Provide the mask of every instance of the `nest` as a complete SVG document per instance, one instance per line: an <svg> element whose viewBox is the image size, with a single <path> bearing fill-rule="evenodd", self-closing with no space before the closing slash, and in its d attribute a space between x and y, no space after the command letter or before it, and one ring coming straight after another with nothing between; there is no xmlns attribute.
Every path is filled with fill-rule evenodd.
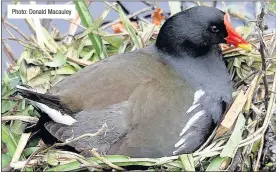
<svg viewBox="0 0 276 172"><path fill-rule="evenodd" d="M59 149L58 144L48 148L41 142L40 138L33 138L29 140L31 133L26 133L26 128L32 127L38 120L39 114L32 106L27 104L20 96L14 96L16 85L23 84L28 85L40 92L44 92L66 77L75 73L84 67L111 55L131 51L152 44L155 40L162 22L156 21L152 24L139 20L133 23L129 19L145 12L154 11L154 17L158 20L163 20L162 11L149 2L147 8L128 16L124 13L120 5L104 2L109 6L93 24L87 24L92 18L81 6L88 6L82 1L75 2L83 25L76 23L77 18L71 22L70 28L72 31L76 27L80 27L85 30L79 34L69 33L74 36L60 36L58 30L54 28L49 32L43 26L41 31L32 19L26 19L27 24L29 25L35 36L28 37L17 28L4 19L4 27L9 31L7 26L15 30L22 38L17 38L10 32L11 37L3 39L3 50L13 62L4 76L2 87L2 162L5 171L12 168L24 170L67 171L86 169L93 171L112 169L121 170L131 168L153 170L185 170L189 171L200 170L255 170L266 169L275 170L276 158L275 135L276 131L275 108L276 78L276 53L275 49L276 43L275 29L272 33L264 33L263 10L255 22L247 23L246 29L242 29L244 35L254 48L253 52L247 52L238 48L230 47L226 45L222 46L223 54L236 91L232 94L235 100L226 113L224 119L202 147L192 154L185 154L177 156L154 158L132 158L121 155L111 155L101 156L94 150L90 150L94 157L86 158L79 154ZM14 40L25 47L19 59L15 60L12 49L4 40ZM112 8L121 16L118 20L106 24L102 23ZM111 25L116 33L105 32ZM237 13L229 11L230 15L237 17ZM100 44L92 44L94 40L99 40ZM77 138L73 138L62 145L65 145Z"/></svg>

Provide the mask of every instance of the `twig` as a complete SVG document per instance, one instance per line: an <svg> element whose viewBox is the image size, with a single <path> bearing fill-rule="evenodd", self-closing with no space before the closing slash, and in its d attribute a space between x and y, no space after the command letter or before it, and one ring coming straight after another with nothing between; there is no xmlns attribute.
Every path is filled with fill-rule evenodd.
<svg viewBox="0 0 276 172"><path fill-rule="evenodd" d="M69 22L75 25L84 29L86 29L88 28L84 26L75 22L72 20L66 19L62 19Z"/></svg>
<svg viewBox="0 0 276 172"><path fill-rule="evenodd" d="M95 163L91 163L87 161L86 160L81 158L77 158L76 160L80 163L82 164L79 166L87 168L89 171L103 171L101 169L103 168L99 165Z"/></svg>
<svg viewBox="0 0 276 172"><path fill-rule="evenodd" d="M263 148L264 142L264 136L262 136L260 144L260 149L259 147L258 155L255 166L254 167L254 171L258 171L259 167L259 163L261 158Z"/></svg>
<svg viewBox="0 0 276 172"><path fill-rule="evenodd" d="M27 143L29 138L30 138L31 134L32 133L23 133L20 138L19 143L18 141L18 145L15 152L10 164L11 167L14 167L16 162L18 162L19 159Z"/></svg>
<svg viewBox="0 0 276 172"><path fill-rule="evenodd" d="M252 71L251 73L242 79L235 83L234 87L236 88L237 87L241 85L245 80L258 73L258 71Z"/></svg>
<svg viewBox="0 0 276 172"><path fill-rule="evenodd" d="M2 17L2 21L5 22L3 23L7 25L17 32L27 41L28 40L28 36L27 36L17 27L7 21L3 18Z"/></svg>
<svg viewBox="0 0 276 172"><path fill-rule="evenodd" d="M15 38L15 37L7 27L4 22L3 25L5 29L11 37Z"/></svg>
<svg viewBox="0 0 276 172"><path fill-rule="evenodd" d="M155 7L151 6L152 7L148 7L138 11L130 15L127 15L127 18L131 18L138 15L151 11L155 9ZM107 24L101 27L102 30L103 28L103 30L108 28L109 27L110 27L115 24L121 21L119 20L121 19L116 19L118 20L114 20L114 21ZM109 3L108 5L110 5Z"/></svg>
<svg viewBox="0 0 276 172"><path fill-rule="evenodd" d="M15 120L20 120L26 122L32 123L36 123L38 122L38 118L37 117L23 116L4 116L1 118L3 122L4 121Z"/></svg>
<svg viewBox="0 0 276 172"><path fill-rule="evenodd" d="M93 64L93 62L81 59L74 58L70 57L67 57L68 59L69 60L76 63L81 65L84 66L88 66L92 64Z"/></svg>
<svg viewBox="0 0 276 172"><path fill-rule="evenodd" d="M258 139L263 135L267 128L270 120L273 113L272 110L275 103L275 99L276 95L275 94L271 94L270 99L267 110L265 118L263 124L264 125L260 128L253 134L249 136L245 139L241 141L241 145L246 145L248 141L256 140L256 138ZM274 73L274 80L272 90L275 91L276 89L276 73Z"/></svg>
<svg viewBox="0 0 276 172"><path fill-rule="evenodd" d="M52 146L52 147L63 146L64 146L76 141L85 137L94 137L98 135L106 129L107 127L106 123L105 122L100 129L95 133L90 134L92 133L90 133L84 134L78 137L74 138L67 139L66 142L62 143L57 143Z"/></svg>
<svg viewBox="0 0 276 172"><path fill-rule="evenodd" d="M32 160L27 163L27 160L22 161L18 161L12 164L14 165L12 167L15 169L21 169L25 167L26 166L30 166L39 165L40 160L38 159L34 159Z"/></svg>
<svg viewBox="0 0 276 172"><path fill-rule="evenodd" d="M259 50L261 55L262 63L262 65L263 81L265 92L265 106L266 110L268 106L268 97L269 93L268 88L268 84L266 74L267 65L266 62L266 54L267 50L265 45L263 37L264 25L263 19L265 14L265 8L263 4L260 15L257 18L257 24L260 30L259 29L260 43L260 50Z"/></svg>
<svg viewBox="0 0 276 172"><path fill-rule="evenodd" d="M105 158L100 156L100 154L93 149L91 150L89 150L93 155L94 156L100 160L104 163L110 166L111 168L122 171L125 171L125 169L118 166L105 159Z"/></svg>
<svg viewBox="0 0 276 172"><path fill-rule="evenodd" d="M16 65L16 61L17 61L15 57L15 55L13 51L9 45L7 43L3 42L2 41L3 46L3 50L8 58L9 58L9 61L13 64L11 65Z"/></svg>
<svg viewBox="0 0 276 172"><path fill-rule="evenodd" d="M28 157L24 166L21 170L21 172L25 171L26 168L28 164L32 161L34 156L39 153L45 148L43 146L41 147L37 150L35 151Z"/></svg>
<svg viewBox="0 0 276 172"><path fill-rule="evenodd" d="M150 2L146 1L141 1L142 3L146 5L151 7L155 5L154 4Z"/></svg>
<svg viewBox="0 0 276 172"><path fill-rule="evenodd" d="M26 42L20 39L11 37L7 37L9 38L4 38L3 37L2 42L9 40L16 41L19 43L21 43L22 46L28 47L28 45L30 45L36 48L40 49L40 47L33 44L29 42Z"/></svg>

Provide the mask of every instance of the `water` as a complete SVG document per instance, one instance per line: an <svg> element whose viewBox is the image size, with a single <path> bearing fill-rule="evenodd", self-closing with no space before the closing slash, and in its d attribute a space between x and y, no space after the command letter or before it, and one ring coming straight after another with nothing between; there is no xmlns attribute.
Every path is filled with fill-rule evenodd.
<svg viewBox="0 0 276 172"><path fill-rule="evenodd" d="M249 2L243 1L245 2L226 2L226 7L232 7L236 9L242 13L246 13L250 18L254 19L255 14L254 11L254 2ZM94 19L98 18L102 13L108 6L102 2L95 2L93 1L90 6L90 11ZM51 25L51 26L55 26L59 30L62 35L68 32L70 22L60 19L53 19ZM138 11L147 7L144 3L140 2L121 2L124 7L131 13ZM28 36L32 34L30 30L27 25L23 19L7 19L7 21L18 27L18 28ZM6 41L14 51L16 57L18 58L23 50L24 47L14 41ZM276 20L275 16L266 16L266 21L268 26L270 30L276 27ZM6 64L10 62L8 58L2 50L2 61L1 65L2 67L1 71L3 76L3 72L8 68ZM165 13L169 13L170 11L168 4L168 2L157 2L157 6L162 9ZM112 21L119 18L118 14L112 9L109 14L105 20L108 21ZM2 1L2 16L6 12L8 4L11 4L11 1ZM232 18L231 21L235 27L244 25L242 21ZM5 38L10 37L7 31L6 31L2 25L2 39ZM195 5L195 3L189 2L183 2L184 6L190 7ZM150 17L153 12L149 12L138 16L142 17ZM217 8L224 10L224 6L221 2L217 2ZM21 36L16 33L11 28L10 30L14 35L14 36L19 38ZM213 3L209 1L203 3L211 5ZM42 2L41 1L37 4L46 4L46 1ZM56 4L63 4L68 2L60 2L60 1ZM21 4L25 4L29 2L21 2ZM76 32L80 32L80 28L79 30Z"/></svg>

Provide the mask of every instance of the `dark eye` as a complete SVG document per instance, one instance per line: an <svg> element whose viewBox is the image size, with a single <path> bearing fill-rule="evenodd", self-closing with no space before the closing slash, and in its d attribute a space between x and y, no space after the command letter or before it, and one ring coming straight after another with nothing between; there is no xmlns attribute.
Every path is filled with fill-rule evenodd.
<svg viewBox="0 0 276 172"><path fill-rule="evenodd" d="M220 31L219 30L217 26L214 25L212 26L211 27L212 32L216 33Z"/></svg>

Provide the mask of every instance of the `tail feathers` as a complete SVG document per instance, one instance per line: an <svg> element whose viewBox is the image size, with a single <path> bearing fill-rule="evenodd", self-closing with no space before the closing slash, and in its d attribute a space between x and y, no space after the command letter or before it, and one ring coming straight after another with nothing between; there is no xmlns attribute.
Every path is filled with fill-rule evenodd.
<svg viewBox="0 0 276 172"><path fill-rule="evenodd" d="M40 93L33 89L17 85L16 87L21 96L22 96L27 99L32 100L32 101L42 103L49 107L53 108L54 109L63 112L61 113L65 113L70 114L77 113L73 111L61 102L60 98L56 96L47 94Z"/></svg>
<svg viewBox="0 0 276 172"><path fill-rule="evenodd" d="M76 122L76 120L70 116L65 113L67 113L72 114L73 112L68 108L64 105L63 105L58 97L51 95L39 93L31 89L20 86L17 86L18 92L25 98L29 99L31 104L42 111L48 114L51 119L56 122L59 123L67 125L71 125Z"/></svg>

